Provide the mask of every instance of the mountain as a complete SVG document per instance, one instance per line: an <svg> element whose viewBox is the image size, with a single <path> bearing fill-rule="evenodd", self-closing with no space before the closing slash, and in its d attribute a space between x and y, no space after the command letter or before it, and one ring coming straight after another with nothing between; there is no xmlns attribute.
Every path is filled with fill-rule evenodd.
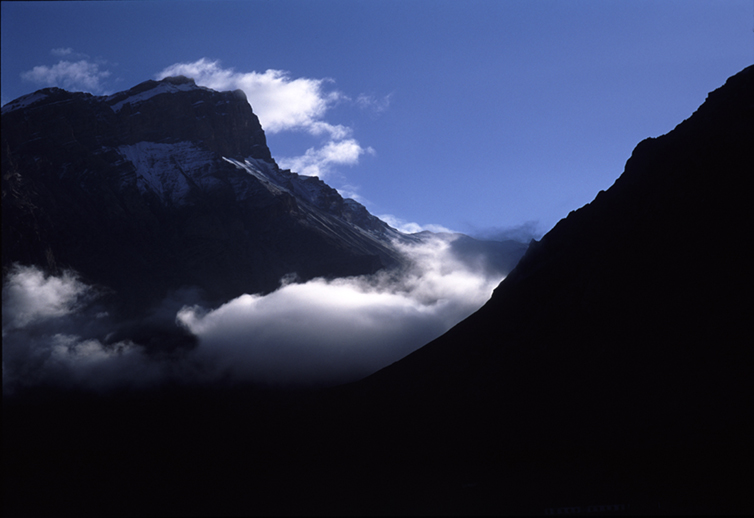
<svg viewBox="0 0 754 518"><path fill-rule="evenodd" d="M750 318L748 274L750 232L748 179L754 166L754 66L730 78L689 118L666 135L641 141L613 186L564 219L530 249L484 307L438 339L361 382L341 390L336 408L385 433L396 426L412 431L386 443L415 458L443 459L443 463L467 471L486 497L489 511L505 509L505 501L518 502L523 496L555 506L631 502L644 513L665 504L665 511L703 513L750 512L752 410Z"/></svg>
<svg viewBox="0 0 754 518"><path fill-rule="evenodd" d="M13 262L42 265L53 271L72 267L89 280L116 290L131 310L179 288L190 285L201 288L210 301L224 301L244 293L270 292L278 287L281 276L294 273L304 280L319 276L333 277L369 273L402 262L386 237L398 234L352 200L343 200L337 192L319 180L280 170L272 159L261 127L242 92L217 92L196 86L192 80L181 77L143 83L127 91L102 98L49 87L3 106L3 267Z"/></svg>
<svg viewBox="0 0 754 518"><path fill-rule="evenodd" d="M751 348L741 345L746 337L739 334L748 316L746 283L742 282L748 263L748 178L754 155L754 66L730 78L688 119L666 135L639 143L615 184L579 210L573 211L527 251L514 270L501 282L486 305L448 333L395 364L371 376L360 385L389 385L403 395L441 388L458 396L459 391L502 394L525 382L549 406L578 394L586 407L614 397L612 407L628 399L647 407L678 407L734 401L734 386ZM722 382L717 387L697 382L707 376ZM664 386L668 378L682 384L669 391ZM589 387L603 387L588 397Z"/></svg>
<svg viewBox="0 0 754 518"><path fill-rule="evenodd" d="M242 91L218 92L199 86L186 77L169 77L159 81L147 81L123 92L101 97L48 87L10 102L2 107L2 264L5 275L13 264L34 265L54 275L70 268L105 295L101 298L123 317L138 318L178 292L183 302L216 306L243 294L269 293L279 287L283 278L309 279L345 277L404 267L411 261L394 243L419 243L428 236L402 234L374 216L355 200L342 198L338 192L319 179L280 169L272 158L263 129ZM502 244L463 237L464 255L469 243L475 243L473 253L492 257L491 268L507 274L526 249L521 243ZM146 332L129 331L131 339L161 341L165 334L151 329ZM163 332L176 332L173 319L167 319Z"/></svg>
<svg viewBox="0 0 754 518"><path fill-rule="evenodd" d="M249 387L177 388L156 393L112 395L29 394L26 400L4 400L4 510L9 514L141 515L366 514L751 514L752 352L749 335L748 236L749 177L754 160L754 66L730 78L689 118L666 135L639 143L615 184L584 207L568 215L529 250L483 308L425 347L359 382L317 392L268 392Z"/></svg>

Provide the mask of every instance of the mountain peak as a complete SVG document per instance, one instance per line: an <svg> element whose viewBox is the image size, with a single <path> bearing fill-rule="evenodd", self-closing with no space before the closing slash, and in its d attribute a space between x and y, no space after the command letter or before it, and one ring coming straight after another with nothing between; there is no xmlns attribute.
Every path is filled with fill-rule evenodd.
<svg viewBox="0 0 754 518"><path fill-rule="evenodd" d="M148 80L141 83L126 91L120 92L107 97L106 100L114 112L119 112L125 105L136 105L160 94L171 93L186 92L196 90L204 90L208 92L214 92L207 88L197 86L193 79L182 76L171 76L158 81L152 80Z"/></svg>
<svg viewBox="0 0 754 518"><path fill-rule="evenodd" d="M183 76L174 76L158 80L147 80L127 90L107 96L94 96L88 93L71 92L58 88L46 88L21 97L3 106L4 125L12 126L20 122L16 118L30 117L32 124L42 124L49 131L72 132L82 139L105 146L130 145L146 142L166 143L187 142L199 143L203 148L216 154L241 160L249 157L273 162L262 127L243 92L239 90L221 92L197 85L193 79Z"/></svg>
<svg viewBox="0 0 754 518"><path fill-rule="evenodd" d="M196 86L194 79L181 75L176 76L167 76L158 82L164 82L176 85L187 84Z"/></svg>
<svg viewBox="0 0 754 518"><path fill-rule="evenodd" d="M302 279L365 274L400 263L401 257L389 242L390 227L344 200L336 191L317 179L279 170L271 156L261 124L241 90L220 92L196 85L194 79L179 76L147 81L108 97L48 88L12 101L2 114L3 184L3 266L17 263L41 265L52 271L73 267L87 279L119 291L124 307L136 310L168 292L187 284L205 291L209 299L221 301L246 293L269 292L277 287L281 277L294 272Z"/></svg>

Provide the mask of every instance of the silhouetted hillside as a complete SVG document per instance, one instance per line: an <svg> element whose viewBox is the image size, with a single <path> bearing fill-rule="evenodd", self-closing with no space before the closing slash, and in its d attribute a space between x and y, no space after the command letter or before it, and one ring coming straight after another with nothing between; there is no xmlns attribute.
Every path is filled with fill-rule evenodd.
<svg viewBox="0 0 754 518"><path fill-rule="evenodd" d="M590 486L598 493L604 477L619 479L628 500L629 487L646 487L631 498L651 497L687 511L719 512L752 508L741 483L752 478L745 467L750 462L752 349L749 336L748 271L750 177L754 162L754 70L751 66L727 81L689 118L667 135L640 142L616 183L586 206L568 215L531 248L482 309L427 346L342 392L345 399L367 421L374 419L416 431L414 447L435 458L445 452L472 470L482 465L484 476L505 471L505 460L488 466L488 459L538 459L559 477L561 488L543 486L542 496L563 492L561 502L588 500ZM572 460L555 469L548 461L562 456Z"/></svg>

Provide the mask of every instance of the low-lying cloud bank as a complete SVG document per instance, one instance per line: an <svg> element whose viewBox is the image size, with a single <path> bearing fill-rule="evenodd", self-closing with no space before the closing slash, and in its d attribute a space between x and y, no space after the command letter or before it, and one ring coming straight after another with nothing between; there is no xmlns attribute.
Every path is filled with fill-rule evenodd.
<svg viewBox="0 0 754 518"><path fill-rule="evenodd" d="M212 310L197 304L182 305L179 295L172 294L170 323L176 334L189 332L196 337L192 346L161 348L123 337L122 329L134 323L117 322L98 302L98 289L84 284L71 272L49 277L33 267L16 266L8 273L3 285L3 394L11 394L24 387L45 384L105 390L116 388L149 388L167 382L190 383L247 382L277 385L335 384L359 379L397 360L448 330L482 305L502 278L501 273L482 270L451 252L452 237L446 236L400 247L412 260L413 266L401 272L382 272L372 275L329 280L315 279L305 283L288 283L269 295L243 295ZM158 319L158 312L165 313L165 303L149 318Z"/></svg>

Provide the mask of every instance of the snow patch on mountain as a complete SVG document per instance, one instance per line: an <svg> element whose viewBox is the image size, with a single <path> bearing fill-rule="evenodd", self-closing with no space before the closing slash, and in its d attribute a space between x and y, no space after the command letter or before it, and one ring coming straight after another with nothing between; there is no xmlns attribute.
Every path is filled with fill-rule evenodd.
<svg viewBox="0 0 754 518"><path fill-rule="evenodd" d="M306 200L310 203L314 205L327 210L333 208L326 206L329 201L340 198L340 194L335 198L336 191L316 177L312 177L293 173L289 173L286 179L291 190L298 196Z"/></svg>
<svg viewBox="0 0 754 518"><path fill-rule="evenodd" d="M275 163L249 157L242 162L231 158L223 157L223 159L238 168L247 172L262 182L264 186L274 194L284 192L293 196L297 201L306 203L329 214L333 215L362 232L382 240L391 241L395 239L401 240L405 239L405 235L369 213L367 209L360 203L350 198L343 198L337 190L331 187L317 177L297 174L286 169L280 169ZM324 220L321 224L327 226Z"/></svg>
<svg viewBox="0 0 754 518"><path fill-rule="evenodd" d="M142 141L136 144L120 146L116 148L123 158L133 164L136 172L138 190L143 193L151 191L157 194L163 201L181 204L189 193L192 183L204 185L208 185L218 181L210 176L215 159L213 153L198 147L190 142L166 143L159 143Z"/></svg>
<svg viewBox="0 0 754 518"><path fill-rule="evenodd" d="M20 97L8 103L2 107L1 113L4 114L15 110L24 108L44 99L49 95L42 91L38 91L33 93Z"/></svg>
<svg viewBox="0 0 754 518"><path fill-rule="evenodd" d="M288 170L282 170L275 164L249 157L244 162L244 167L253 170L255 175L263 175L266 180L299 199L326 211L331 211L333 203L342 203L342 198L337 191L318 178L294 173Z"/></svg>
<svg viewBox="0 0 754 518"><path fill-rule="evenodd" d="M288 192L287 189L281 187L272 181L271 174L275 166L264 161L251 158L246 158L243 163L233 158L221 157L227 162L232 164L238 169L245 171L260 181L268 190L274 194L280 194L283 192Z"/></svg>
<svg viewBox="0 0 754 518"><path fill-rule="evenodd" d="M245 158L243 162L232 158L223 157L224 160L232 164L237 168L245 171L261 181L274 195L283 192L293 195L296 199L301 200L321 209L329 210L333 200L342 201L340 195L333 189L317 178L301 175L285 170L280 170L276 164L250 157Z"/></svg>

